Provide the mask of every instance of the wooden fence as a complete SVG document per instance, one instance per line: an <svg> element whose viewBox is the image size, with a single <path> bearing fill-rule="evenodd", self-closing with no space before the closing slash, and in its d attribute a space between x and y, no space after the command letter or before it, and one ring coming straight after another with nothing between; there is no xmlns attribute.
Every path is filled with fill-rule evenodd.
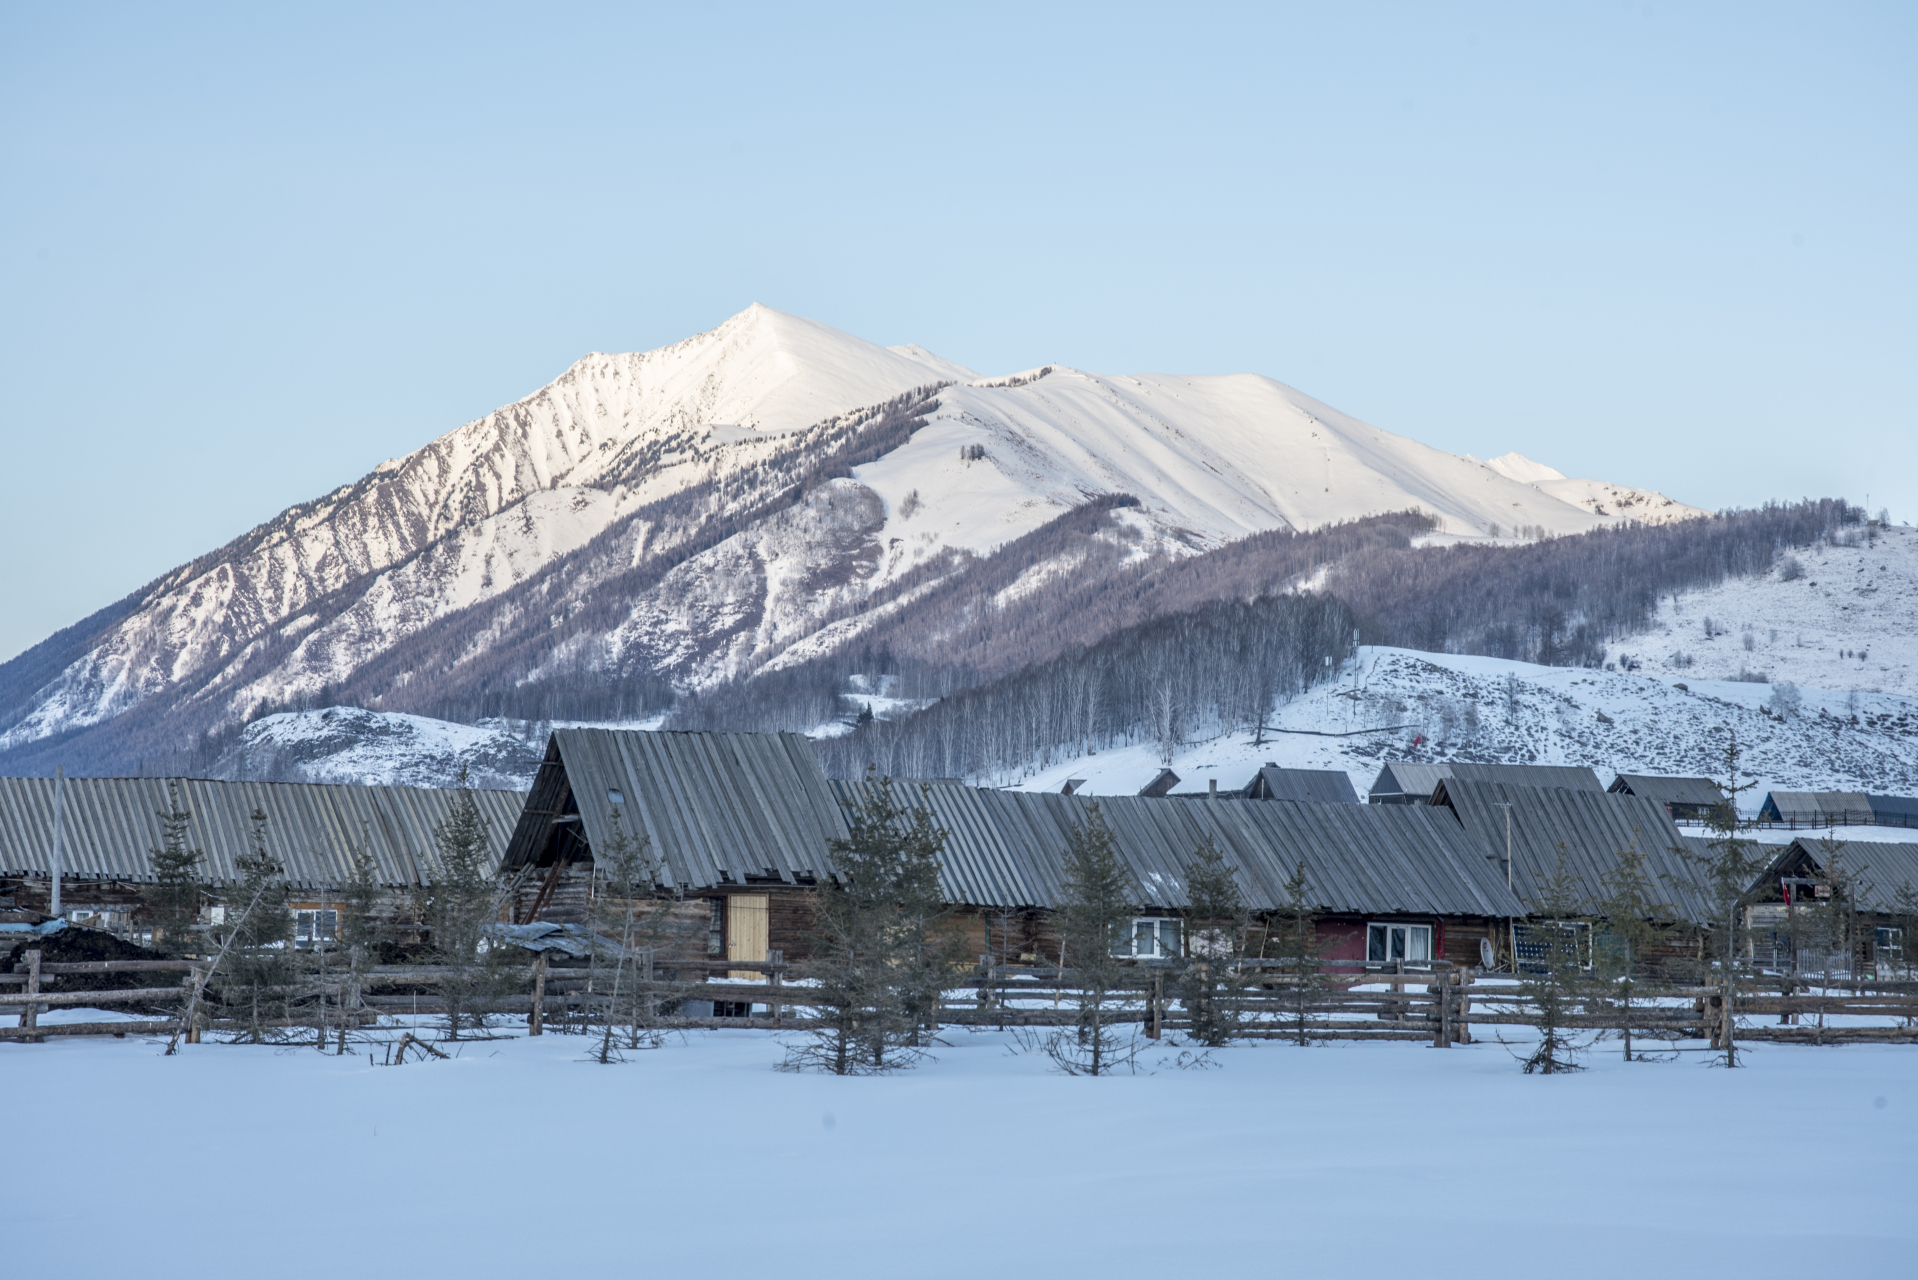
<svg viewBox="0 0 1918 1280"><path fill-rule="evenodd" d="M1293 973L1267 962L1248 965L1221 998L1238 1021L1234 1039L1405 1040L1445 1047L1474 1042L1476 1029L1533 1026L1538 1016L1532 996L1512 978L1441 964L1423 970L1386 972L1334 965L1312 975L1304 995ZM467 1010L526 1017L535 1036L549 1024L568 1029L639 1020L658 1029L729 1027L802 1029L815 1024L804 984L792 981L794 967L783 962L712 961L712 972L757 971L764 982L636 979L627 971L614 992L612 972L585 965L551 965L543 957L513 971L524 991L466 1003ZM0 1027L0 1040L40 1040L50 1036L171 1034L179 1028L190 992L209 962L177 959L44 964L30 951L12 974L0 974L0 1011L19 1009L18 1027ZM1918 983L1872 981L1811 994L1802 978L1743 976L1733 998L1731 1033L1737 1040L1822 1044L1861 1042L1918 1043ZM1068 1027L1080 1022L1080 992L1072 970L981 965L947 991L936 1016L940 1025L1009 1028ZM1649 1039L1699 1039L1721 1046L1727 1028L1722 987L1638 984L1629 1010L1615 998L1584 997L1573 1002L1559 1024L1575 1031L1623 1031ZM447 1003L432 992L453 974L442 966L404 965L375 967L356 989L341 981L306 984L319 1003L303 1016L256 1024L329 1033L370 1026L383 1015L444 1013ZM1137 1024L1148 1038L1190 1029L1191 1019L1179 999L1176 969L1134 968L1106 1000L1101 1019L1110 1024ZM174 1016L142 1021L41 1024L44 1009L128 1005L176 1005ZM78 991L47 990L68 975L134 974L181 974L177 984ZM187 1032L190 1038L236 1025L203 1014ZM687 1017L688 1002L703 1006L699 1014Z"/></svg>

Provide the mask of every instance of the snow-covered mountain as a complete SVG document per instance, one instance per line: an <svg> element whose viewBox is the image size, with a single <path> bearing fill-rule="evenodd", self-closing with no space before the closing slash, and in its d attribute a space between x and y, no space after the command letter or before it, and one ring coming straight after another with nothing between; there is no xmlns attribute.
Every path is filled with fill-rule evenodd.
<svg viewBox="0 0 1918 1280"><path fill-rule="evenodd" d="M694 688L758 669L909 575L917 585L998 548L1099 494L1130 493L1140 504L1120 514L1145 552L1204 550L1259 530L1309 527L1418 506L1454 537L1573 533L1624 519L1665 520L1703 514L1656 494L1480 463L1377 429L1265 377L1102 376L1054 366L988 379L913 346L885 348L757 305L710 332L653 353L587 356L549 385L250 532L0 667L0 752L107 725L146 752L276 706L350 690L359 702L403 709L456 687L504 688L585 668Z"/></svg>

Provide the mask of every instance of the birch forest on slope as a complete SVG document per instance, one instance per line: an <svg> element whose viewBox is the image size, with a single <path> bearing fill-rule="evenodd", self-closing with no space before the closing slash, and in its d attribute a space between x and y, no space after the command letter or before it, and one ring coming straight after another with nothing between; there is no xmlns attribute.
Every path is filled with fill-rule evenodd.
<svg viewBox="0 0 1918 1280"><path fill-rule="evenodd" d="M994 604L1019 563L985 568L858 647L683 700L665 722L675 728L800 730L844 714L851 677L884 678L889 697L926 704L908 715L857 721L853 732L815 744L830 775L855 778L871 763L893 776L984 778L1118 745L1151 742L1168 761L1176 745L1263 726L1276 708L1331 674L1360 643L1516 659L1557 666L1599 666L1607 644L1645 627L1660 598L1771 570L1776 557L1861 521L1861 509L1821 499L1662 526L1626 526L1518 546L1413 546L1430 522L1415 513L1357 521L1308 534L1264 533L1199 556L1140 561L1035 589L1006 604ZM1038 563L1072 560L1062 547L1027 547ZM1096 543L1097 525L1065 535ZM1323 578L1316 591L1296 587Z"/></svg>

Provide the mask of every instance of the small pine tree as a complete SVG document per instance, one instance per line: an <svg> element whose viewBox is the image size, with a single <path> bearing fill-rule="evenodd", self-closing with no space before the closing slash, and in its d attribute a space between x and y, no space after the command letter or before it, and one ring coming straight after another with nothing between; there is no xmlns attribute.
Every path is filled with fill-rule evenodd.
<svg viewBox="0 0 1918 1280"><path fill-rule="evenodd" d="M1532 916L1515 966L1539 1041L1533 1051L1522 1059L1525 1073L1555 1074L1579 1070L1577 1056L1585 1046L1571 1031L1570 1020L1588 1000L1587 973L1589 922L1584 916L1580 881L1570 868L1562 843L1553 873L1539 882L1537 895L1528 903Z"/></svg>
<svg viewBox="0 0 1918 1280"><path fill-rule="evenodd" d="M458 1039L463 1031L483 1029L487 1024L485 1003L503 987L503 948L490 945L492 926L497 923L503 896L488 866L486 823L474 800L466 769L462 766L451 811L434 829L439 861L436 876L419 890L419 914L429 933L431 957L444 970L440 985L448 1038Z"/></svg>
<svg viewBox="0 0 1918 1280"><path fill-rule="evenodd" d="M1645 956L1658 935L1658 919L1670 917L1674 909L1656 899L1656 889L1646 868L1648 855L1637 847L1637 830L1631 843L1616 853L1614 866L1600 875L1602 889L1591 905L1606 923L1602 939L1595 941L1593 958L1597 974L1621 1020L1624 1057L1627 1062L1645 1060L1634 1056L1632 1038L1635 987Z"/></svg>
<svg viewBox="0 0 1918 1280"><path fill-rule="evenodd" d="M1285 963L1287 1018L1298 1046L1308 1045L1312 1006L1325 996L1329 986L1323 967L1323 946L1317 930L1318 912L1312 897L1305 863L1302 858L1284 884L1285 899L1271 917L1266 936L1266 952Z"/></svg>
<svg viewBox="0 0 1918 1280"><path fill-rule="evenodd" d="M937 826L922 783L920 802L908 813L899 840L899 853L894 885L896 916L891 941L898 1003L905 1020L908 1047L916 1049L937 1029L940 1006L961 969L964 938L944 928L951 911L939 887L940 859L947 833Z"/></svg>
<svg viewBox="0 0 1918 1280"><path fill-rule="evenodd" d="M234 861L239 880L226 900L223 920L211 928L211 936L226 954L218 987L221 1014L235 1022L234 1041L261 1043L282 1038L274 1024L292 1016L300 968L293 948L294 930L283 866L266 848L267 815L257 807L252 813L249 850Z"/></svg>
<svg viewBox="0 0 1918 1280"><path fill-rule="evenodd" d="M1711 913L1707 930L1720 993L1721 1010L1717 1048L1723 1051L1723 1066L1739 1066L1735 1029L1742 943L1747 931L1743 918L1753 880L1764 865L1759 843L1744 834L1753 824L1740 818L1736 809L1737 796L1754 788L1754 782L1738 783L1741 751L1734 732L1729 734L1724 755L1726 780L1721 788L1725 798L1709 812L1706 825L1712 833L1705 853L1697 856L1680 849L1698 869Z"/></svg>
<svg viewBox="0 0 1918 1280"><path fill-rule="evenodd" d="M650 990L652 946L664 921L668 901L655 895L662 878L658 861L651 853L649 836L641 835L637 839L625 832L619 809L615 806L609 814L610 834L603 847L594 849L593 931L617 946L602 949L612 958L611 975L600 972L606 958L598 946L593 953L594 989L606 989L603 1025L593 1060L603 1064L619 1061L623 1049L638 1049L654 1035L656 995Z"/></svg>
<svg viewBox="0 0 1918 1280"><path fill-rule="evenodd" d="M1908 982L1918 976L1918 886L1903 881L1892 893L1892 934L1896 950L1895 963L1897 969Z"/></svg>
<svg viewBox="0 0 1918 1280"><path fill-rule="evenodd" d="M1097 1076L1123 1064L1130 1055L1123 1052L1106 1016L1126 976L1126 967L1113 955L1134 913L1134 895L1130 878L1118 859L1114 837L1096 801L1088 807L1085 821L1071 832L1064 858L1064 889L1057 915L1079 1015L1077 1037L1053 1036L1047 1049L1067 1072Z"/></svg>
<svg viewBox="0 0 1918 1280"><path fill-rule="evenodd" d="M187 951L193 926L197 923L202 889L201 868L205 857L199 848L188 848L188 835L192 814L182 803L177 781L168 780L168 808L157 812L162 826L162 845L148 851L155 882L143 895L154 925L156 945L175 954Z"/></svg>
<svg viewBox="0 0 1918 1280"><path fill-rule="evenodd" d="M1184 951L1179 984L1181 1000L1189 1020L1191 1037L1207 1047L1223 1046L1233 1038L1244 1019L1244 977L1240 967L1249 917L1233 868L1208 834L1189 858L1185 868L1188 901Z"/></svg>
<svg viewBox="0 0 1918 1280"><path fill-rule="evenodd" d="M340 938L345 948L346 970L341 1008L350 1011L360 1007L362 995L375 967L380 963L382 951L391 935L381 909L385 898L378 877L377 861L372 851L370 830L363 827L360 841L347 849L348 872L339 906Z"/></svg>
<svg viewBox="0 0 1918 1280"><path fill-rule="evenodd" d="M812 939L813 957L803 971L814 983L805 996L819 1019L808 1041L789 1053L789 1067L819 1067L839 1075L881 1072L909 1065L922 1054L923 1028L933 1017L953 968L948 954L934 941L934 926L944 908L937 888L938 856L945 840L924 804L909 810L895 799L892 780L870 775L864 800L846 807L848 835L830 842L835 876L821 886Z"/></svg>

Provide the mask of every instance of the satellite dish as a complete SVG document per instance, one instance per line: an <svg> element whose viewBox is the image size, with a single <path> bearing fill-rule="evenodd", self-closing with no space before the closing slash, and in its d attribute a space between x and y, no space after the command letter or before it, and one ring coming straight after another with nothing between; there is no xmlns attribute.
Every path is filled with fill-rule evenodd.
<svg viewBox="0 0 1918 1280"><path fill-rule="evenodd" d="M1496 968L1496 952L1490 938L1480 938L1479 943L1479 951L1481 967L1488 970Z"/></svg>

